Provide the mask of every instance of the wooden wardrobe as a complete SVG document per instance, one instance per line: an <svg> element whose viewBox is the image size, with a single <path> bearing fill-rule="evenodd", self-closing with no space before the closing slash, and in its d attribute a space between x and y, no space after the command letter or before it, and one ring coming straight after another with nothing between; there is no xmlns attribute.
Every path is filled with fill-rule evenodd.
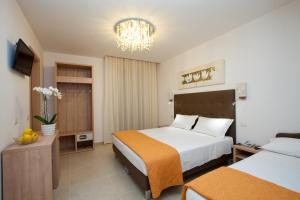
<svg viewBox="0 0 300 200"><path fill-rule="evenodd" d="M94 149L94 134L93 111L93 66L75 64L61 63L56 63L55 75L56 79L56 86L62 93L62 99L55 102L55 110L58 115L57 128L59 131L60 149L61 153L70 153Z"/></svg>

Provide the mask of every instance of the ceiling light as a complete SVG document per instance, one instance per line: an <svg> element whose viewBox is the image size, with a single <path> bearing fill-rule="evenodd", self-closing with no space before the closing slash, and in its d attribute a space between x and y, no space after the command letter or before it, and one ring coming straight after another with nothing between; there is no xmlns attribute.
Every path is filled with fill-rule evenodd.
<svg viewBox="0 0 300 200"><path fill-rule="evenodd" d="M115 24L114 29L115 32L117 37L117 42L118 48L119 48L123 51L130 50L131 52L136 51L150 50L151 45L152 47L153 39L153 35L155 31L155 28L153 24L143 19L137 18L130 18L119 21Z"/></svg>

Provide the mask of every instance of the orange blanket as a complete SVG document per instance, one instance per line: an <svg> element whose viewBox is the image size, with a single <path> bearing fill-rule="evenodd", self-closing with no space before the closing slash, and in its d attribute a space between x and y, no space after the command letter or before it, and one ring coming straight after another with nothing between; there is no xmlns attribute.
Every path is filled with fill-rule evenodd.
<svg viewBox="0 0 300 200"><path fill-rule="evenodd" d="M179 185L183 184L183 180L181 164L179 154L174 148L166 144L160 142L150 137L138 132L134 130L129 131L122 131L114 133L115 138L116 137L126 145L140 157L144 162L146 166L147 170L148 177L153 198L156 198L160 196L161 191L171 186Z"/></svg>
<svg viewBox="0 0 300 200"><path fill-rule="evenodd" d="M186 199L186 192L189 187L203 197L209 200L275 200L300 200L300 193L295 192L282 187L267 181L260 179L256 177L240 171L230 168L226 167L222 167L196 179L191 182L186 184L183 188L181 199L184 200Z"/></svg>

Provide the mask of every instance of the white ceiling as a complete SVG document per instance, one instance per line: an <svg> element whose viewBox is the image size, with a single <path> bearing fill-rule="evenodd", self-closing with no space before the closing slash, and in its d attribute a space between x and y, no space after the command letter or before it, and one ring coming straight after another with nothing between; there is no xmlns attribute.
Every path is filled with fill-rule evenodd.
<svg viewBox="0 0 300 200"><path fill-rule="evenodd" d="M21 7L45 50L50 51L97 57L102 57L105 55L109 55L125 57L160 62L179 54L185 51L234 28L275 9L292 1L293 0L18 0ZM130 17L140 17L150 21L156 26L155 42L150 52L123 52L116 47L115 36L113 30L114 24L121 19Z"/></svg>

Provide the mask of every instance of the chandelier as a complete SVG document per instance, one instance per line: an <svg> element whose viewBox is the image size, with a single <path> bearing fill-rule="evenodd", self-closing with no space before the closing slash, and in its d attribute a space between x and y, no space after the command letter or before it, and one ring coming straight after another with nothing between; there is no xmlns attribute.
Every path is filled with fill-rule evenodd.
<svg viewBox="0 0 300 200"><path fill-rule="evenodd" d="M155 31L155 28L153 24L143 19L137 18L130 18L119 21L115 24L114 29L115 32L117 36L117 46L123 51L130 50L131 52L136 51L150 50L151 45L152 47L153 39L153 35Z"/></svg>

